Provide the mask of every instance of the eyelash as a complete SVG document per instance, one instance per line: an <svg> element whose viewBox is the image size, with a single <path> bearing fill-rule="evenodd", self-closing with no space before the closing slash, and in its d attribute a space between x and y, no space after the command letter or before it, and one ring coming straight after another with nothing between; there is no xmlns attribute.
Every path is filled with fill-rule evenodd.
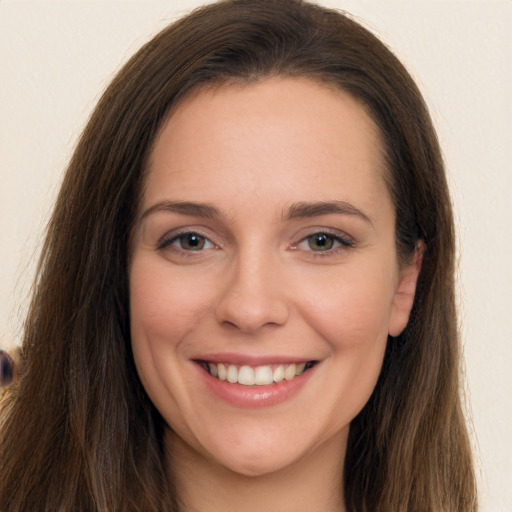
<svg viewBox="0 0 512 512"><path fill-rule="evenodd" d="M291 250L305 250L312 253L316 257L324 257L337 254L345 249L351 248L355 245L354 241L349 237L331 233L325 230L320 230L312 233L292 245ZM174 250L192 256L198 254L206 249L219 248L206 236L196 231L191 230L189 231L176 232L165 235L158 241L157 248L159 250L172 246ZM188 237L197 237L201 243L208 245L207 247L202 246L195 250L191 248L184 248L181 242ZM311 246L311 242L316 237L323 237L327 243L331 243L334 247L329 247L323 250L314 250ZM307 244L309 248L300 248L301 244ZM179 245L174 244L179 243Z"/></svg>
<svg viewBox="0 0 512 512"><path fill-rule="evenodd" d="M299 250L301 244L307 244L311 252L313 253L315 257L324 257L338 254L344 250L354 247L355 243L353 239L343 235L331 233L329 231L321 230L308 235L292 246L292 249ZM314 250L311 246L311 240L316 237L323 237L332 242L333 246L323 250Z"/></svg>
<svg viewBox="0 0 512 512"><path fill-rule="evenodd" d="M159 240L157 245L157 249L161 250L173 245L177 242L184 239L188 236L189 237L194 236L203 241L203 243L207 243L211 244L211 247L205 247L208 249L217 247L209 238L196 231L184 231L176 233L176 232L165 235ZM186 253L199 253L205 249L204 246L196 250L192 249L187 249L181 246L175 246L174 249L181 252Z"/></svg>

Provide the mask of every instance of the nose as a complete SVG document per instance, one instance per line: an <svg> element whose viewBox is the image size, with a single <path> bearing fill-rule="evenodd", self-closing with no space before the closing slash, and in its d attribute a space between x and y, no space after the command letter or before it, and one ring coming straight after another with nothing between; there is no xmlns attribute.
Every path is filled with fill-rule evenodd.
<svg viewBox="0 0 512 512"><path fill-rule="evenodd" d="M289 304L287 299L283 275L277 263L260 255L249 259L240 257L232 265L231 273L220 293L220 298L217 304L216 313L217 319L221 324L234 327L247 334L252 334L267 326L277 326L285 324L289 316Z"/></svg>

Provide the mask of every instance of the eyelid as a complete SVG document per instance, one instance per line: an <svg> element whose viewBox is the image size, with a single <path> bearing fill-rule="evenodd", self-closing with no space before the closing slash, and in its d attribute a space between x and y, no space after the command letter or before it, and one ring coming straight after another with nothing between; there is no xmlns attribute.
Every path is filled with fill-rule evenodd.
<svg viewBox="0 0 512 512"><path fill-rule="evenodd" d="M344 232L327 228L316 227L310 230L306 233L302 233L298 236L296 241L292 243L291 248L293 250L304 250L315 254L316 255L325 255L334 254L344 249L349 249L355 246L356 242L352 237ZM301 249L298 245L307 242L308 238L322 234L333 238L335 242L339 244L332 248L324 251L315 251L311 249Z"/></svg>
<svg viewBox="0 0 512 512"><path fill-rule="evenodd" d="M179 228L168 232L158 239L156 246L157 249L164 249L170 246L177 240L182 236L186 235L195 234L208 241L213 246L206 249L214 248L218 248L220 246L211 240L210 236L206 235L200 228L187 226L188 227ZM192 251L186 251L185 249L177 248L175 249L185 252L194 252Z"/></svg>

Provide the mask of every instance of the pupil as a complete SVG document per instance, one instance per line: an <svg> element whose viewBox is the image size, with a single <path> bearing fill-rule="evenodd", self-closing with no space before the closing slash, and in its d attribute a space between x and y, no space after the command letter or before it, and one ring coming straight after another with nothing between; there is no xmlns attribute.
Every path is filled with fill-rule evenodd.
<svg viewBox="0 0 512 512"><path fill-rule="evenodd" d="M328 250L332 248L333 242L332 237L326 234L317 234L310 238L309 243L311 249L318 250Z"/></svg>
<svg viewBox="0 0 512 512"><path fill-rule="evenodd" d="M185 236L184 236L182 240L182 246L187 249L198 250L199 250L203 247L204 243L204 241L203 237L201 237L195 234L190 234Z"/></svg>

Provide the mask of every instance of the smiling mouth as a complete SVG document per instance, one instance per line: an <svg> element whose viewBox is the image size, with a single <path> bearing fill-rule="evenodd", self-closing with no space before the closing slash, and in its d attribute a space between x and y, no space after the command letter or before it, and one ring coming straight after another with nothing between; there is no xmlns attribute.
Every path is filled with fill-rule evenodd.
<svg viewBox="0 0 512 512"><path fill-rule="evenodd" d="M319 361L313 361L298 363L267 365L254 366L246 365L237 365L226 363L215 363L203 361L198 361L202 368L213 377L219 380L232 384L240 384L246 386L266 386L279 383L283 381L290 381L301 375L314 366Z"/></svg>

